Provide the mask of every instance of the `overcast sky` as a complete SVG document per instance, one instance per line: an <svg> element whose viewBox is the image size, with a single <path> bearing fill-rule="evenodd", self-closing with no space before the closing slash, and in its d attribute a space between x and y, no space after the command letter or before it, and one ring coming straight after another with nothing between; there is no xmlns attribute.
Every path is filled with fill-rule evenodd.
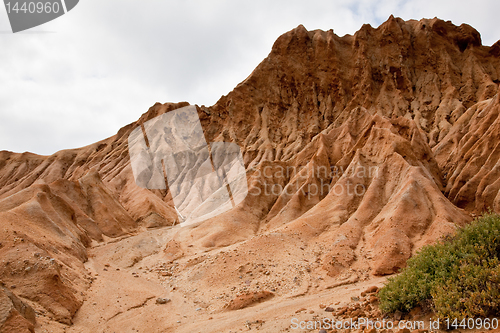
<svg viewBox="0 0 500 333"><path fill-rule="evenodd" d="M365 22L377 27L392 14L406 20L437 17L451 21L455 24L468 23L481 32L483 44L490 45L500 39L499 0L460 1L456 0L425 0L413 1L391 0L290 1L188 0L181 1L149 0L80 0L79 4L65 15L44 25L16 34L11 33L5 7L0 8L0 149L18 152L30 151L40 154L51 154L62 149L80 147L114 135L120 127L134 121L154 103L187 101L193 104L209 106L228 93L252 71L270 52L273 42L282 34L302 24L309 30L320 29L333 29L337 35L354 34Z"/></svg>

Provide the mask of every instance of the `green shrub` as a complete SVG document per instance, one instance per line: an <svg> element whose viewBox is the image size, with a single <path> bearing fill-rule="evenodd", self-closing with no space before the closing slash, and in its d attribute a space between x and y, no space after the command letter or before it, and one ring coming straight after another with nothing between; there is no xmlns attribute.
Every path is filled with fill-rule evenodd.
<svg viewBox="0 0 500 333"><path fill-rule="evenodd" d="M458 230L456 235L434 245L423 247L415 256L408 260L406 268L398 275L389 279L387 284L380 291L380 306L383 312L390 313L398 310L405 312L424 302L430 302L438 316L442 318L462 318L485 317L499 313L500 305L500 215L489 213Z"/></svg>

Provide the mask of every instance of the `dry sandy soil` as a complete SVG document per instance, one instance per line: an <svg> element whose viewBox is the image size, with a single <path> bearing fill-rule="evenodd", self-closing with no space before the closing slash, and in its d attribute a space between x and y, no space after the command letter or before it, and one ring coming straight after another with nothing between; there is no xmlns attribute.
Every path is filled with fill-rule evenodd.
<svg viewBox="0 0 500 333"><path fill-rule="evenodd" d="M38 319L42 327L35 332L210 332L237 332L255 329L265 332L305 332L311 330L291 330L291 319L308 320L327 317L332 318L332 314L320 308L320 304L339 307L350 302L351 298L372 285L381 285L385 279L379 278L336 286L328 286L326 281L322 280L315 282L309 281L301 284L299 288L287 293L276 292L276 296L268 299L243 301L240 306L248 306L238 310L228 310L224 309L236 292L222 293L217 289L200 288L189 277L185 278L180 277L180 268L172 276L163 276L171 270L164 268L169 266L163 259L161 252L164 241L172 237L173 230L169 228L152 230L97 246L89 251L89 260L85 265L94 280L84 297L85 301L73 320L72 327ZM253 277L246 272L237 289L247 289L254 294L259 294L258 282L259 268L251 269ZM186 265L191 261L198 261L205 257L216 256L220 251L186 257L178 263L179 267ZM284 270L273 272L275 281L281 281L295 277ZM170 300L164 304L158 304L158 297ZM258 255L255 259L260 260L268 259ZM297 262L293 260L289 263L293 266Z"/></svg>

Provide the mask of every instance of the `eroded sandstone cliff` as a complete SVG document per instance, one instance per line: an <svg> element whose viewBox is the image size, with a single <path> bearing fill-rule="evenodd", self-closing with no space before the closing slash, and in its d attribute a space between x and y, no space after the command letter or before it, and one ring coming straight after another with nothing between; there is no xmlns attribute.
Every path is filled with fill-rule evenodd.
<svg viewBox="0 0 500 333"><path fill-rule="evenodd" d="M190 228L174 228L162 248L161 256L175 272L176 283L194 284L231 295L252 265L263 265L262 273L251 279L260 282L260 289L280 296L304 294L339 283L395 273L417 249L438 239L471 220L471 216L491 208L500 213L499 125L500 41L490 47L482 45L480 34L467 24L457 25L437 19L403 21L392 16L377 29L365 24L356 34L339 37L331 31L307 31L302 25L279 37L268 56L241 84L211 107L197 107L207 141L236 142L241 148L247 173L249 193L244 202L234 209ZM177 219L169 190L146 190L135 185L128 154L127 137L133 129L151 118L189 104L184 102L154 105L135 122L119 130L115 136L83 148L61 151L51 156L0 151L0 276L5 288L30 303L36 311L68 325L84 300L83 295L93 280L84 267L88 248L114 238L139 233L147 228L175 226ZM194 260L193 255L226 249L232 254ZM296 276L293 280L278 282L276 275ZM22 322L30 330L31 317Z"/></svg>

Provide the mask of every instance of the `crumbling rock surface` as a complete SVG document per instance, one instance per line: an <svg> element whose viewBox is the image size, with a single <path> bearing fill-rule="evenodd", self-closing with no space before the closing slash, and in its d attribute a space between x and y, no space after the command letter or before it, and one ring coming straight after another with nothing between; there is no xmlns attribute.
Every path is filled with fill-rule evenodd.
<svg viewBox="0 0 500 333"><path fill-rule="evenodd" d="M33 309L22 301L14 294L0 281L0 332L5 332L34 333L35 317L35 313Z"/></svg>

